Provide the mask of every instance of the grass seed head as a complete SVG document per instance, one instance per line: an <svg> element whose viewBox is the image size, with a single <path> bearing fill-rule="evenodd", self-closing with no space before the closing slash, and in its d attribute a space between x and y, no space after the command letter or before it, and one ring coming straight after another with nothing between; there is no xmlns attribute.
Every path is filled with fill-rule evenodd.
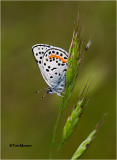
<svg viewBox="0 0 117 160"><path fill-rule="evenodd" d="M92 131L90 135L83 141L76 151L71 159L71 160L75 160L78 159L82 154L83 156L84 151L85 152L89 145L91 143L95 136L96 132L96 130Z"/></svg>
<svg viewBox="0 0 117 160"><path fill-rule="evenodd" d="M79 101L78 101L77 105L75 107L72 111L70 116L68 118L66 122L63 130L62 141L63 142L65 142L72 134L74 130L77 125L80 118L80 116L82 112L83 99Z"/></svg>
<svg viewBox="0 0 117 160"><path fill-rule="evenodd" d="M88 49L91 44L91 43L90 39L86 46L84 51L82 51L83 42L82 39L81 33L81 29L79 25L79 14L78 16L76 28L73 34L73 37L70 45L68 57L66 76L65 91L66 94L61 97L61 99L60 108L64 108L66 104L70 99L76 82L79 72L80 65L82 61L85 51Z"/></svg>
<svg viewBox="0 0 117 160"><path fill-rule="evenodd" d="M94 139L96 135L98 130L99 130L99 128L103 123L107 114L104 114L104 115L101 120L96 126L95 128L90 134L80 145L77 149L73 156L72 156L71 160L75 160L80 158L82 156L89 146Z"/></svg>

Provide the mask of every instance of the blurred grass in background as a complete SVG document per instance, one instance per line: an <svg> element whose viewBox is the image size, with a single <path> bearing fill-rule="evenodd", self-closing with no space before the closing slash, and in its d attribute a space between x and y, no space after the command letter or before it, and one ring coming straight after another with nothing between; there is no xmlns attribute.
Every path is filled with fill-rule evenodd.
<svg viewBox="0 0 117 160"><path fill-rule="evenodd" d="M1 10L2 17L1 22L1 37L2 43L1 47L2 73L2 85L2 141L1 145L2 149L2 158L37 159L48 158L50 149L53 127L55 123L59 109L59 97L56 95L48 95L41 101L41 96L45 93L35 94L34 92L43 88L47 87L47 86L42 77L34 60L31 48L34 44L41 43L49 44L55 46L60 47L68 51L76 21L78 10L80 14L80 24L83 30L84 47L91 35L92 44L85 56L76 86L71 100L63 112L57 131L57 142L55 146L55 151L57 150L61 137L63 127L67 118L71 111L71 108L76 102L81 89L91 75L95 75L95 80L91 87L89 96L90 100L83 114L76 131L64 145L57 158L71 158L78 146L89 134L106 111L108 116L104 124L101 128L96 138L82 158L86 159L114 159L116 155L116 128L115 124L116 108L116 46L116 2L79 2L81 1L73 2L43 2L39 1L31 2L9 2L2 2ZM31 144L32 148L10 148L8 144Z"/></svg>

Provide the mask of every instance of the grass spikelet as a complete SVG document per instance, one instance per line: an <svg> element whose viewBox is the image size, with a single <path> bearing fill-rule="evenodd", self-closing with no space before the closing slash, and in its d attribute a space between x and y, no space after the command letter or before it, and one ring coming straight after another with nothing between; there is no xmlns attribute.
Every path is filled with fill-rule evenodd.
<svg viewBox="0 0 117 160"><path fill-rule="evenodd" d="M82 61L85 51L87 51L90 45L91 45L91 41L90 39L85 47L84 51L82 53L82 46L83 42L81 34L81 29L79 25L79 16L78 14L77 24L76 28L73 34L73 37L70 45L68 57L68 61L67 68L66 77L65 92L65 96L64 94L62 98L61 96L60 104L60 108L64 108L67 103L70 99L76 82L79 72L80 65Z"/></svg>
<svg viewBox="0 0 117 160"><path fill-rule="evenodd" d="M78 76L78 68L80 64L80 59L81 49L82 43L82 39L80 35L81 30L79 28L79 16L78 16L76 29L75 30L73 34L73 36L71 44L69 49L67 69L66 76L65 92L66 93L64 97L61 97L61 102L60 107L63 108L64 108L66 104L69 100L72 94L73 89L75 85L76 80Z"/></svg>
<svg viewBox="0 0 117 160"><path fill-rule="evenodd" d="M82 100L79 100L77 104L71 113L71 114L68 118L64 127L63 132L62 138L62 142L66 141L71 135L73 133L74 129L77 125L82 113L82 109L83 111L82 107L84 102L83 98Z"/></svg>
<svg viewBox="0 0 117 160"><path fill-rule="evenodd" d="M78 124L80 118L83 111L84 107L86 103L86 100L89 87L92 81L88 84L89 80L88 80L85 85L82 92L81 93L80 97L76 105L72 111L65 124L62 135L62 141L60 146L59 147L58 151L59 151L64 143L72 134L74 130Z"/></svg>
<svg viewBox="0 0 117 160"><path fill-rule="evenodd" d="M80 158L87 149L88 147L94 139L96 134L99 129L99 128L102 124L104 121L107 114L104 114L103 118L101 120L96 126L95 128L90 134L81 144L76 151L71 159L71 160L75 160Z"/></svg>

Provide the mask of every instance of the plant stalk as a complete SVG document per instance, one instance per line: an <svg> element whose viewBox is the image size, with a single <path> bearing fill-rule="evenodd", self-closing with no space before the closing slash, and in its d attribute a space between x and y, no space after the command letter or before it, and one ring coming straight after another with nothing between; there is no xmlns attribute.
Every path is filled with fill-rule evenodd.
<svg viewBox="0 0 117 160"><path fill-rule="evenodd" d="M54 126L53 133L52 141L50 153L49 159L52 159L52 156L53 146L55 142L56 134L58 123L62 112L62 108L61 107L58 115L58 117Z"/></svg>

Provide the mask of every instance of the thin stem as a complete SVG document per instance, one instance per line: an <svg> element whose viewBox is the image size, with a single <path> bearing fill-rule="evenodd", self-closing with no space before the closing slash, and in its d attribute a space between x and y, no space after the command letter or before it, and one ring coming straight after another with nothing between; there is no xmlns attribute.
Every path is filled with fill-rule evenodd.
<svg viewBox="0 0 117 160"><path fill-rule="evenodd" d="M52 157L53 146L55 142L56 133L59 120L62 112L62 108L60 108L59 114L54 127L53 132L52 142L51 146L50 155L49 159L53 158Z"/></svg>
<svg viewBox="0 0 117 160"><path fill-rule="evenodd" d="M64 143L64 141L62 141L58 149L57 154L63 145Z"/></svg>

